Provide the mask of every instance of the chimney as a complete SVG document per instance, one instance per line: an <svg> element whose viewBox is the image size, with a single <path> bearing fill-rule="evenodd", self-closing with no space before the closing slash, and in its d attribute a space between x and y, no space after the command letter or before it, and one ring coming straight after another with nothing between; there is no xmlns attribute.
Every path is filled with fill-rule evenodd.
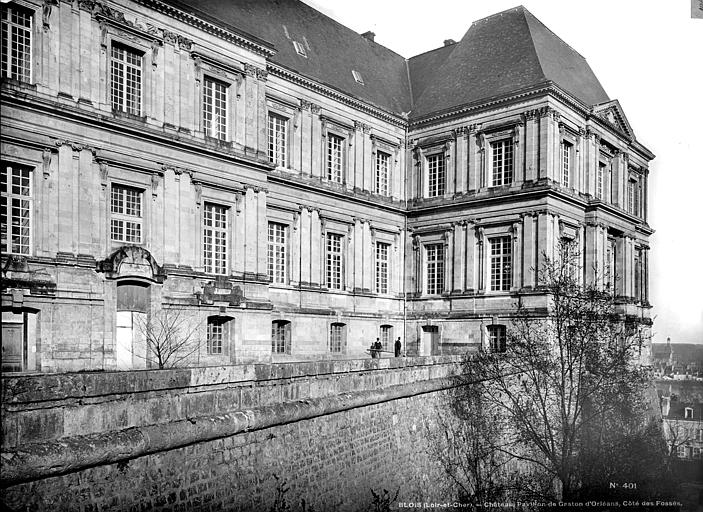
<svg viewBox="0 0 703 512"><path fill-rule="evenodd" d="M456 44L456 41L452 39L448 39L444 40L444 47Z"/></svg>
<svg viewBox="0 0 703 512"><path fill-rule="evenodd" d="M368 40L374 43L375 33L371 31L364 32L366 33L361 34L361 36Z"/></svg>

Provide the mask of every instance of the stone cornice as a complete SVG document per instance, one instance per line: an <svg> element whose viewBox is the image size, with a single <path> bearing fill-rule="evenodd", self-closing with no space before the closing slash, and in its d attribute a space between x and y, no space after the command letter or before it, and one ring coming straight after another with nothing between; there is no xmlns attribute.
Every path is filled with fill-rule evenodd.
<svg viewBox="0 0 703 512"><path fill-rule="evenodd" d="M272 75L277 76L342 103L384 121L400 127L407 127L407 121L401 116L386 111L371 105L330 87L305 77L279 65L268 62L267 69Z"/></svg>
<svg viewBox="0 0 703 512"><path fill-rule="evenodd" d="M178 20L223 40L227 41L241 47L267 58L273 56L276 52L275 48L269 43L250 36L246 37L243 35L205 20L200 17L193 15L159 0L136 0L137 3Z"/></svg>

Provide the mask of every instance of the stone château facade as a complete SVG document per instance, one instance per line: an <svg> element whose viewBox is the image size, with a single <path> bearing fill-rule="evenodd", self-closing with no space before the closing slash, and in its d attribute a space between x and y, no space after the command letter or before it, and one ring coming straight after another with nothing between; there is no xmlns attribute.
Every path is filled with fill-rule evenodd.
<svg viewBox="0 0 703 512"><path fill-rule="evenodd" d="M200 344L193 355L201 365L322 358L367 357L364 350L378 337L389 350L398 336L409 354L436 355L486 348L500 351L517 297L537 311L545 306L536 271L562 239L574 239L583 255L582 278L610 286L620 298L623 315L648 322L648 162L655 156L637 141L618 101L609 98L584 59L521 6L474 22L462 40L407 59L374 42L372 33L359 35L298 1L18 0L2 5L2 364L5 371L51 371L147 367L143 323L168 311L183 314Z"/></svg>

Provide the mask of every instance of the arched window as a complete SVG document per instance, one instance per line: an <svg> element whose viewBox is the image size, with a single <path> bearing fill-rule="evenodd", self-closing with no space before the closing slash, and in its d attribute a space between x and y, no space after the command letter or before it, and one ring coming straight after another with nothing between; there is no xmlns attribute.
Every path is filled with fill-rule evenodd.
<svg viewBox="0 0 703 512"><path fill-rule="evenodd" d="M272 353L277 354L283 354L285 353L290 354L291 350L291 333L290 322L285 320L276 320L272 322L272 333L271 337L272 343Z"/></svg>
<svg viewBox="0 0 703 512"><path fill-rule="evenodd" d="M502 353L506 352L506 346L507 338L506 327L503 325L490 325L487 327L489 338L489 347L491 352L498 353Z"/></svg>
<svg viewBox="0 0 703 512"><path fill-rule="evenodd" d="M223 316L210 316L207 320L207 355L213 355L226 354L230 343L232 330L234 323L234 318Z"/></svg>
<svg viewBox="0 0 703 512"><path fill-rule="evenodd" d="M342 323L335 322L330 325L329 338L329 344L330 352L335 353L344 353L346 349L346 324Z"/></svg>
<svg viewBox="0 0 703 512"><path fill-rule="evenodd" d="M393 339L393 327L390 325L380 325L380 335L379 337L382 344L384 350L389 350L389 347L391 347Z"/></svg>

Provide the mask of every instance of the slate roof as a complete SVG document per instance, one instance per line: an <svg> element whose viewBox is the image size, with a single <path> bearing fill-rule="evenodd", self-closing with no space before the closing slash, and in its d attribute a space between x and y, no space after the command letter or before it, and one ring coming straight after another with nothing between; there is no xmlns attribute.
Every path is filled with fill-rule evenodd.
<svg viewBox="0 0 703 512"><path fill-rule="evenodd" d="M699 422L703 420L703 403L673 401L670 404L669 414L665 417L669 419L683 420L687 419ZM689 408L693 409L693 414L691 418L685 418L685 408Z"/></svg>
<svg viewBox="0 0 703 512"><path fill-rule="evenodd" d="M589 106L610 101L585 59L552 32L523 7L519 6L474 22L457 46L434 72L437 79L430 84L415 102L412 114L415 117L508 94L553 81Z"/></svg>
<svg viewBox="0 0 703 512"><path fill-rule="evenodd" d="M277 52L270 60L275 63L390 112L399 114L411 110L407 67L405 58L379 44L369 40L311 7L297 0L168 0L172 4L194 13L203 13L225 25L273 44ZM305 47L307 58L299 55L292 42L296 41ZM361 74L364 84L357 83L352 74L353 69Z"/></svg>
<svg viewBox="0 0 703 512"><path fill-rule="evenodd" d="M413 118L513 93L553 81L589 106L608 102L609 98L584 58L553 33L522 6L505 11L474 22L460 42L433 50L408 59L364 37L298 0L166 0L173 5L272 44L277 51L270 61L388 111L400 114L410 111ZM299 42L306 47L307 58L297 54L292 41ZM359 71L365 84L356 83L351 70Z"/></svg>

